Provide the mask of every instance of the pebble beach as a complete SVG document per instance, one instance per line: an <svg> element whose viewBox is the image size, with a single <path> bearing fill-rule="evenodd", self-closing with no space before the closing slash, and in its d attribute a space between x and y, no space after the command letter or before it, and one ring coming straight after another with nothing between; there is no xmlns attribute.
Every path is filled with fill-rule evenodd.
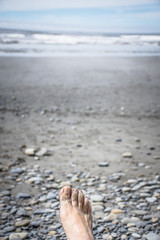
<svg viewBox="0 0 160 240"><path fill-rule="evenodd" d="M59 217L59 191L63 186L68 185L82 190L87 196L92 204L93 218L93 232L96 239L134 240L138 239L147 240L160 240L160 120L160 57L99 57L95 58L85 57L0 57L0 142L0 210L1 214L0 225L0 239L7 240L27 239L38 240L42 239L50 240L66 239Z"/></svg>

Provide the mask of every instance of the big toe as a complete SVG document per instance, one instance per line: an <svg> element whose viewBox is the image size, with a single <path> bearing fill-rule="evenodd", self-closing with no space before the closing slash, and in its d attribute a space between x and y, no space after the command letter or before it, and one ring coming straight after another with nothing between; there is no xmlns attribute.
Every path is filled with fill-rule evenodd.
<svg viewBox="0 0 160 240"><path fill-rule="evenodd" d="M71 190L72 192L71 187L67 186L64 186L61 190L59 194L59 197L60 201L71 200Z"/></svg>

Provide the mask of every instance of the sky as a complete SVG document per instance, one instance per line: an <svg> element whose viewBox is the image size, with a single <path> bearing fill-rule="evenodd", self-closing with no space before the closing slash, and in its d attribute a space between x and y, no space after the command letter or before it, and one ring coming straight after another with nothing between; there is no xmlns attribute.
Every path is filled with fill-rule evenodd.
<svg viewBox="0 0 160 240"><path fill-rule="evenodd" d="M87 32L122 33L160 33L160 0L78 0L8 0L0 0L0 28L24 29L31 30L63 31Z"/></svg>

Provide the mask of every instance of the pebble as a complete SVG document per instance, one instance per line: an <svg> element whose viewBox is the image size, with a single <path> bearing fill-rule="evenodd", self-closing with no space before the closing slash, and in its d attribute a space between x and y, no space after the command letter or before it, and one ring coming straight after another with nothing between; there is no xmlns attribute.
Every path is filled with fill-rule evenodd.
<svg viewBox="0 0 160 240"><path fill-rule="evenodd" d="M132 223L136 223L140 221L140 219L136 217L130 217L132 218L125 217L121 220L122 224L128 225L126 224Z"/></svg>
<svg viewBox="0 0 160 240"><path fill-rule="evenodd" d="M28 233L26 232L22 232L20 233L14 233L10 234L9 239L10 240L22 240L28 237Z"/></svg>
<svg viewBox="0 0 160 240"><path fill-rule="evenodd" d="M98 166L102 167L106 167L110 165L109 164L108 162L100 162L99 161Z"/></svg>
<svg viewBox="0 0 160 240"><path fill-rule="evenodd" d="M99 195L91 195L90 198L93 202L103 202L104 198L103 196Z"/></svg>
<svg viewBox="0 0 160 240"><path fill-rule="evenodd" d="M24 167L24 162L18 168L14 167L5 170L3 179L8 181L8 176L11 183L6 190L0 192L0 204L1 218L0 239L8 240L9 239L32 239L36 240L40 239L53 240L59 239L60 240L65 239L65 234L59 219L59 202L58 198L59 188L64 185L72 185L75 187L81 188L91 201L92 205L93 215L94 234L96 239L107 239L128 240L143 239L156 240L159 235L160 231L158 227L160 216L158 215L160 207L158 203L160 195L160 178L158 174L147 177L141 176L134 179L126 179L125 172L116 172L109 176L99 176L93 175L88 172L84 172L75 170L63 176L63 181L56 179L54 171L44 169L36 165L31 169ZM25 193L20 191L14 196L12 188L18 189L21 183L23 183ZM37 193L28 194L29 189L35 189ZM117 181L124 178L125 182L116 184ZM12 235L10 234L23 234L21 235ZM67 177L70 181L66 181Z"/></svg>
<svg viewBox="0 0 160 240"><path fill-rule="evenodd" d="M151 232L146 235L147 240L160 240L160 235L155 234L154 232Z"/></svg>
<svg viewBox="0 0 160 240"><path fill-rule="evenodd" d="M123 212L123 210L119 209L113 209L111 212L111 214L122 214Z"/></svg>
<svg viewBox="0 0 160 240"><path fill-rule="evenodd" d="M3 232L8 233L8 232L12 232L16 229L15 228L14 226L9 226L4 228L3 227Z"/></svg>
<svg viewBox="0 0 160 240"><path fill-rule="evenodd" d="M10 173L15 174L20 174L24 172L24 169L22 168L15 168L11 169Z"/></svg>
<svg viewBox="0 0 160 240"><path fill-rule="evenodd" d="M26 193L18 193L16 196L16 198L25 198L23 199L27 198L30 198L31 197L30 194Z"/></svg>
<svg viewBox="0 0 160 240"><path fill-rule="evenodd" d="M133 157L131 152L124 152L122 156L122 157L127 158L132 158Z"/></svg>
<svg viewBox="0 0 160 240"><path fill-rule="evenodd" d="M157 201L157 198L155 197L148 197L146 198L147 202L151 203L155 203L153 202Z"/></svg>
<svg viewBox="0 0 160 240"><path fill-rule="evenodd" d="M108 216L104 217L104 221L109 222L113 221L113 220L117 219L117 214L111 214L113 213L109 214Z"/></svg>
<svg viewBox="0 0 160 240"><path fill-rule="evenodd" d="M40 151L36 152L36 156L40 157L43 156L47 156L51 154L51 152L46 148L41 148Z"/></svg>
<svg viewBox="0 0 160 240"><path fill-rule="evenodd" d="M24 153L29 156L34 156L36 151L36 149L34 148L29 148L25 149L25 152Z"/></svg>
<svg viewBox="0 0 160 240"><path fill-rule="evenodd" d="M136 233L132 233L132 237L137 239L141 238L141 235L140 235Z"/></svg>
<svg viewBox="0 0 160 240"><path fill-rule="evenodd" d="M15 223L15 226L18 227L26 226L30 224L30 220L26 219L27 220L22 220Z"/></svg>

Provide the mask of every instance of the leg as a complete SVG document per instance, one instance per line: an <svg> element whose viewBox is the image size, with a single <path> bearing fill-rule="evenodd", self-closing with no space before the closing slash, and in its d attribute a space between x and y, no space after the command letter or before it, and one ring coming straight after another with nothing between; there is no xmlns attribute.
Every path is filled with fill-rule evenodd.
<svg viewBox="0 0 160 240"><path fill-rule="evenodd" d="M92 221L91 206L87 198L87 197L84 196L82 192L76 189L72 189L68 186L62 188L59 195L60 201L60 215L61 221L63 226L68 240L94 240L94 238L92 232Z"/></svg>

